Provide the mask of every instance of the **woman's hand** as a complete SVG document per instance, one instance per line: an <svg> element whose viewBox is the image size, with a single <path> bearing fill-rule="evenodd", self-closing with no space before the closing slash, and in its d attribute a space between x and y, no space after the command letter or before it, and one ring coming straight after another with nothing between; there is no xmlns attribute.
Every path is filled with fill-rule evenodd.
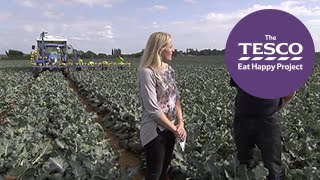
<svg viewBox="0 0 320 180"><path fill-rule="evenodd" d="M186 132L184 128L184 124L183 121L180 121L176 126L176 134L175 132L176 136L181 140L179 141L184 141L186 138Z"/></svg>

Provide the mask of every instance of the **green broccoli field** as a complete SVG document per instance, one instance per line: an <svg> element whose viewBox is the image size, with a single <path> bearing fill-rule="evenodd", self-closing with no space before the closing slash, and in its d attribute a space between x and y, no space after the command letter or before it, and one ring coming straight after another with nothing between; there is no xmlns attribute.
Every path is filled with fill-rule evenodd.
<svg viewBox="0 0 320 180"><path fill-rule="evenodd" d="M139 141L139 133L141 106L138 100L136 83L138 59L128 59L132 66L123 69L111 68L104 70L84 69L80 71L72 69L66 77L59 71L45 71L35 78L27 61L20 60L10 61L0 61L0 133L0 180L12 176L22 179L129 179L144 168L144 163L142 151ZM263 166L257 149L255 153L255 159L257 163L254 169L250 170L240 167L236 172L235 146L231 132L232 128L234 100L237 91L229 85L229 78L224 61L224 56L189 57L174 57L170 64L176 72L178 86L181 93L183 112L185 117L188 136L186 148L184 152L176 145L173 160L170 167L170 173L173 178L184 177L191 179L248 179L264 179L267 174L267 170ZM320 58L318 54L313 72L306 83L298 90L297 94L287 108L280 111L283 134L283 167L287 179L320 179ZM112 131L117 138L120 147L134 153L138 158L142 157L140 167L122 170L118 162L119 154L110 144L105 131ZM87 112L79 96L87 100L95 112ZM95 120L98 115L103 117L99 123ZM74 84L77 92L69 85Z"/></svg>

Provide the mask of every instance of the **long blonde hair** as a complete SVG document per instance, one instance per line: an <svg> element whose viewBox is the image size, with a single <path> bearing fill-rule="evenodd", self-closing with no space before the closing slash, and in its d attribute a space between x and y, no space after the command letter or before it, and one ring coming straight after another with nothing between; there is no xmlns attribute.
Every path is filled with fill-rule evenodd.
<svg viewBox="0 0 320 180"><path fill-rule="evenodd" d="M138 72L143 69L147 67L148 67L152 68L155 73L156 77L159 77L159 75L161 68L162 63L162 59L161 55L167 44L171 38L171 36L169 33L161 32L155 32L150 35L150 36L148 40L139 64Z"/></svg>

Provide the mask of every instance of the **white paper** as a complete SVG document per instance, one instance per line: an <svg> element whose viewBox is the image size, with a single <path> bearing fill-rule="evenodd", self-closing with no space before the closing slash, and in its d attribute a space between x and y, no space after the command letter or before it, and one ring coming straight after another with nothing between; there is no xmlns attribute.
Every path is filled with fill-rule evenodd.
<svg viewBox="0 0 320 180"><path fill-rule="evenodd" d="M186 135L186 136L184 140L183 141L179 140L179 143L182 150L183 152L185 149L186 141L187 137L187 133L185 131Z"/></svg>

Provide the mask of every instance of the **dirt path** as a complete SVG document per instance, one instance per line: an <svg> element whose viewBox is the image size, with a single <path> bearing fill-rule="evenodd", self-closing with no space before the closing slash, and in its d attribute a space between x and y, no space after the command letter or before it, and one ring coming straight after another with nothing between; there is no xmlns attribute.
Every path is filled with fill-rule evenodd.
<svg viewBox="0 0 320 180"><path fill-rule="evenodd" d="M119 142L116 136L111 129L105 129L106 135L106 136L110 141L111 147L119 153L119 157L118 162L120 166L121 171L122 171L129 167L139 169L140 165L140 160L136 157L138 157L138 155L120 147ZM94 108L91 106L87 98L82 96L79 91L78 87L76 85L71 79L66 76L65 75L67 82L68 80L70 88L74 90L77 94L82 103L85 105L87 113L88 112L95 112ZM142 172L138 171L138 174L131 179L136 180L140 180L144 179L144 176ZM102 120L104 116L105 115L99 115L96 119L96 121L102 125Z"/></svg>

